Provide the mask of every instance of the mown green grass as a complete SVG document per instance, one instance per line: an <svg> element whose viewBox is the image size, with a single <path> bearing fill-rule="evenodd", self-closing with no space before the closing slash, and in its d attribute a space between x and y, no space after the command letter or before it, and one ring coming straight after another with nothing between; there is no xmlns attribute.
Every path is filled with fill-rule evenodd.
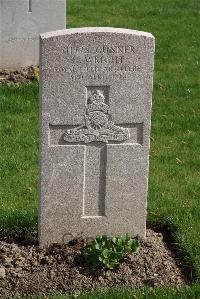
<svg viewBox="0 0 200 299"><path fill-rule="evenodd" d="M179 289L162 287L164 288L145 288L137 289L125 288L111 289L98 291L82 294L80 294L77 292L70 296L67 296L63 294L60 294L49 296L48 299L70 299L74 298L83 299L97 299L95 298L102 299L147 299L145 298L152 299L178 299L176 298L183 299L199 299L200 289L200 285L196 284L193 284L192 287L185 286ZM37 296L30 299L40 299L47 297Z"/></svg>
<svg viewBox="0 0 200 299"><path fill-rule="evenodd" d="M30 84L32 85L23 86L16 88L1 87L0 92L0 166L0 235L3 236L17 232L19 234L24 234L25 232L32 231L36 228L37 220L37 191L38 169L38 84Z"/></svg>
<svg viewBox="0 0 200 299"><path fill-rule="evenodd" d="M156 37L156 47L153 104L151 146L148 204L148 223L157 221L168 222L177 228L173 233L183 252L187 252L187 258L195 266L200 276L200 241L199 237L200 225L200 181L199 177L200 161L199 155L200 149L200 115L199 84L200 44L199 33L200 23L199 10L200 2L196 0L154 0L150 1L128 0L68 0L68 27L101 26L107 26L129 28L151 32ZM37 225L37 191L38 169L38 88L37 84L17 88L0 87L0 173L1 177L0 190L0 235L4 236L12 231L33 231ZM142 294L135 296L150 296L147 298L198 298L197 294L200 293L199 285L195 285L191 288L185 288L179 291L168 289L157 290L156 297L146 291L148 295ZM123 298L117 297L120 292L115 292L114 295L109 294L110 297L97 297L100 298Z"/></svg>

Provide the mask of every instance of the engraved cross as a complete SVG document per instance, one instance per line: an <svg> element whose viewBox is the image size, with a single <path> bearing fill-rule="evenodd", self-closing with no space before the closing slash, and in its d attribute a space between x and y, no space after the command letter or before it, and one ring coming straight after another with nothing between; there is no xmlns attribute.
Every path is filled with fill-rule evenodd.
<svg viewBox="0 0 200 299"><path fill-rule="evenodd" d="M61 129L62 133L62 137L59 140L60 144L68 146L75 146L76 145L84 147L84 159L83 206L82 217L89 218L101 217L106 215L106 180L107 158L107 152L110 145L115 145L125 143L128 145L135 143L142 145L143 131L143 123L133 124L124 123L115 125L109 112L109 105L105 101L105 96L101 90L97 89L93 91L92 96L87 99L85 119L85 124L78 126L58 126L50 125L51 139L53 144L55 143L54 136L60 136L56 132Z"/></svg>
<svg viewBox="0 0 200 299"><path fill-rule="evenodd" d="M32 0L28 0L28 13L32 13Z"/></svg>

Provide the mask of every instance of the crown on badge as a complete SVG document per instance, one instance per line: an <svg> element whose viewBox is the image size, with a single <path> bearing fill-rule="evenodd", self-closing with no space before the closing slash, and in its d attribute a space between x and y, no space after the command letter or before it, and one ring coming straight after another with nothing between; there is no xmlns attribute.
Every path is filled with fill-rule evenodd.
<svg viewBox="0 0 200 299"><path fill-rule="evenodd" d="M96 90L89 99L89 104L87 106L87 110L88 112L97 111L101 111L108 114L109 106L105 104L105 98L103 94L100 90Z"/></svg>

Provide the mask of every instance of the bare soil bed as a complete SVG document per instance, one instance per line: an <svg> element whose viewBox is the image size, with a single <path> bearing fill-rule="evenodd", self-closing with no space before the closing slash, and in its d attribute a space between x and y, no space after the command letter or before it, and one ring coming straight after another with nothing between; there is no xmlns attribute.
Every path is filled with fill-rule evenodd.
<svg viewBox="0 0 200 299"><path fill-rule="evenodd" d="M37 66L29 66L29 67L18 69L10 69L8 70L4 69L0 69L0 85L16 86L21 84L28 83L32 82L39 79L39 67Z"/></svg>
<svg viewBox="0 0 200 299"><path fill-rule="evenodd" d="M62 245L55 244L47 248L42 249L35 245L22 245L0 241L0 290L1 298L10 298L13 296L21 297L33 294L50 294L58 291L68 293L73 293L79 291L89 291L93 289L124 286L139 287L146 285L153 286L174 286L179 287L184 281L184 277L176 259L163 241L163 237L161 233L157 233L149 229L147 232L147 236L146 240L140 239L140 248L138 252L134 254L128 255L120 267L114 270L107 270L101 269L95 270L90 268L85 262L81 254L81 251L87 240L78 239Z"/></svg>

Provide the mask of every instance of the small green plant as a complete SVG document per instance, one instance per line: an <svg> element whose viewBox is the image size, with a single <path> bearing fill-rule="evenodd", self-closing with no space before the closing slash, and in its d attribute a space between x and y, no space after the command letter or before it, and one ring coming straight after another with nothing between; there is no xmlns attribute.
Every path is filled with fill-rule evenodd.
<svg viewBox="0 0 200 299"><path fill-rule="evenodd" d="M112 237L112 238L105 235L100 235L98 236L87 245L84 247L83 252L84 257L85 257L90 264L94 267L101 267L109 269L113 269L113 268L117 267L124 258L127 253L136 252L139 246L139 244L138 240L133 239L128 236L128 233L124 236L116 237Z"/></svg>

